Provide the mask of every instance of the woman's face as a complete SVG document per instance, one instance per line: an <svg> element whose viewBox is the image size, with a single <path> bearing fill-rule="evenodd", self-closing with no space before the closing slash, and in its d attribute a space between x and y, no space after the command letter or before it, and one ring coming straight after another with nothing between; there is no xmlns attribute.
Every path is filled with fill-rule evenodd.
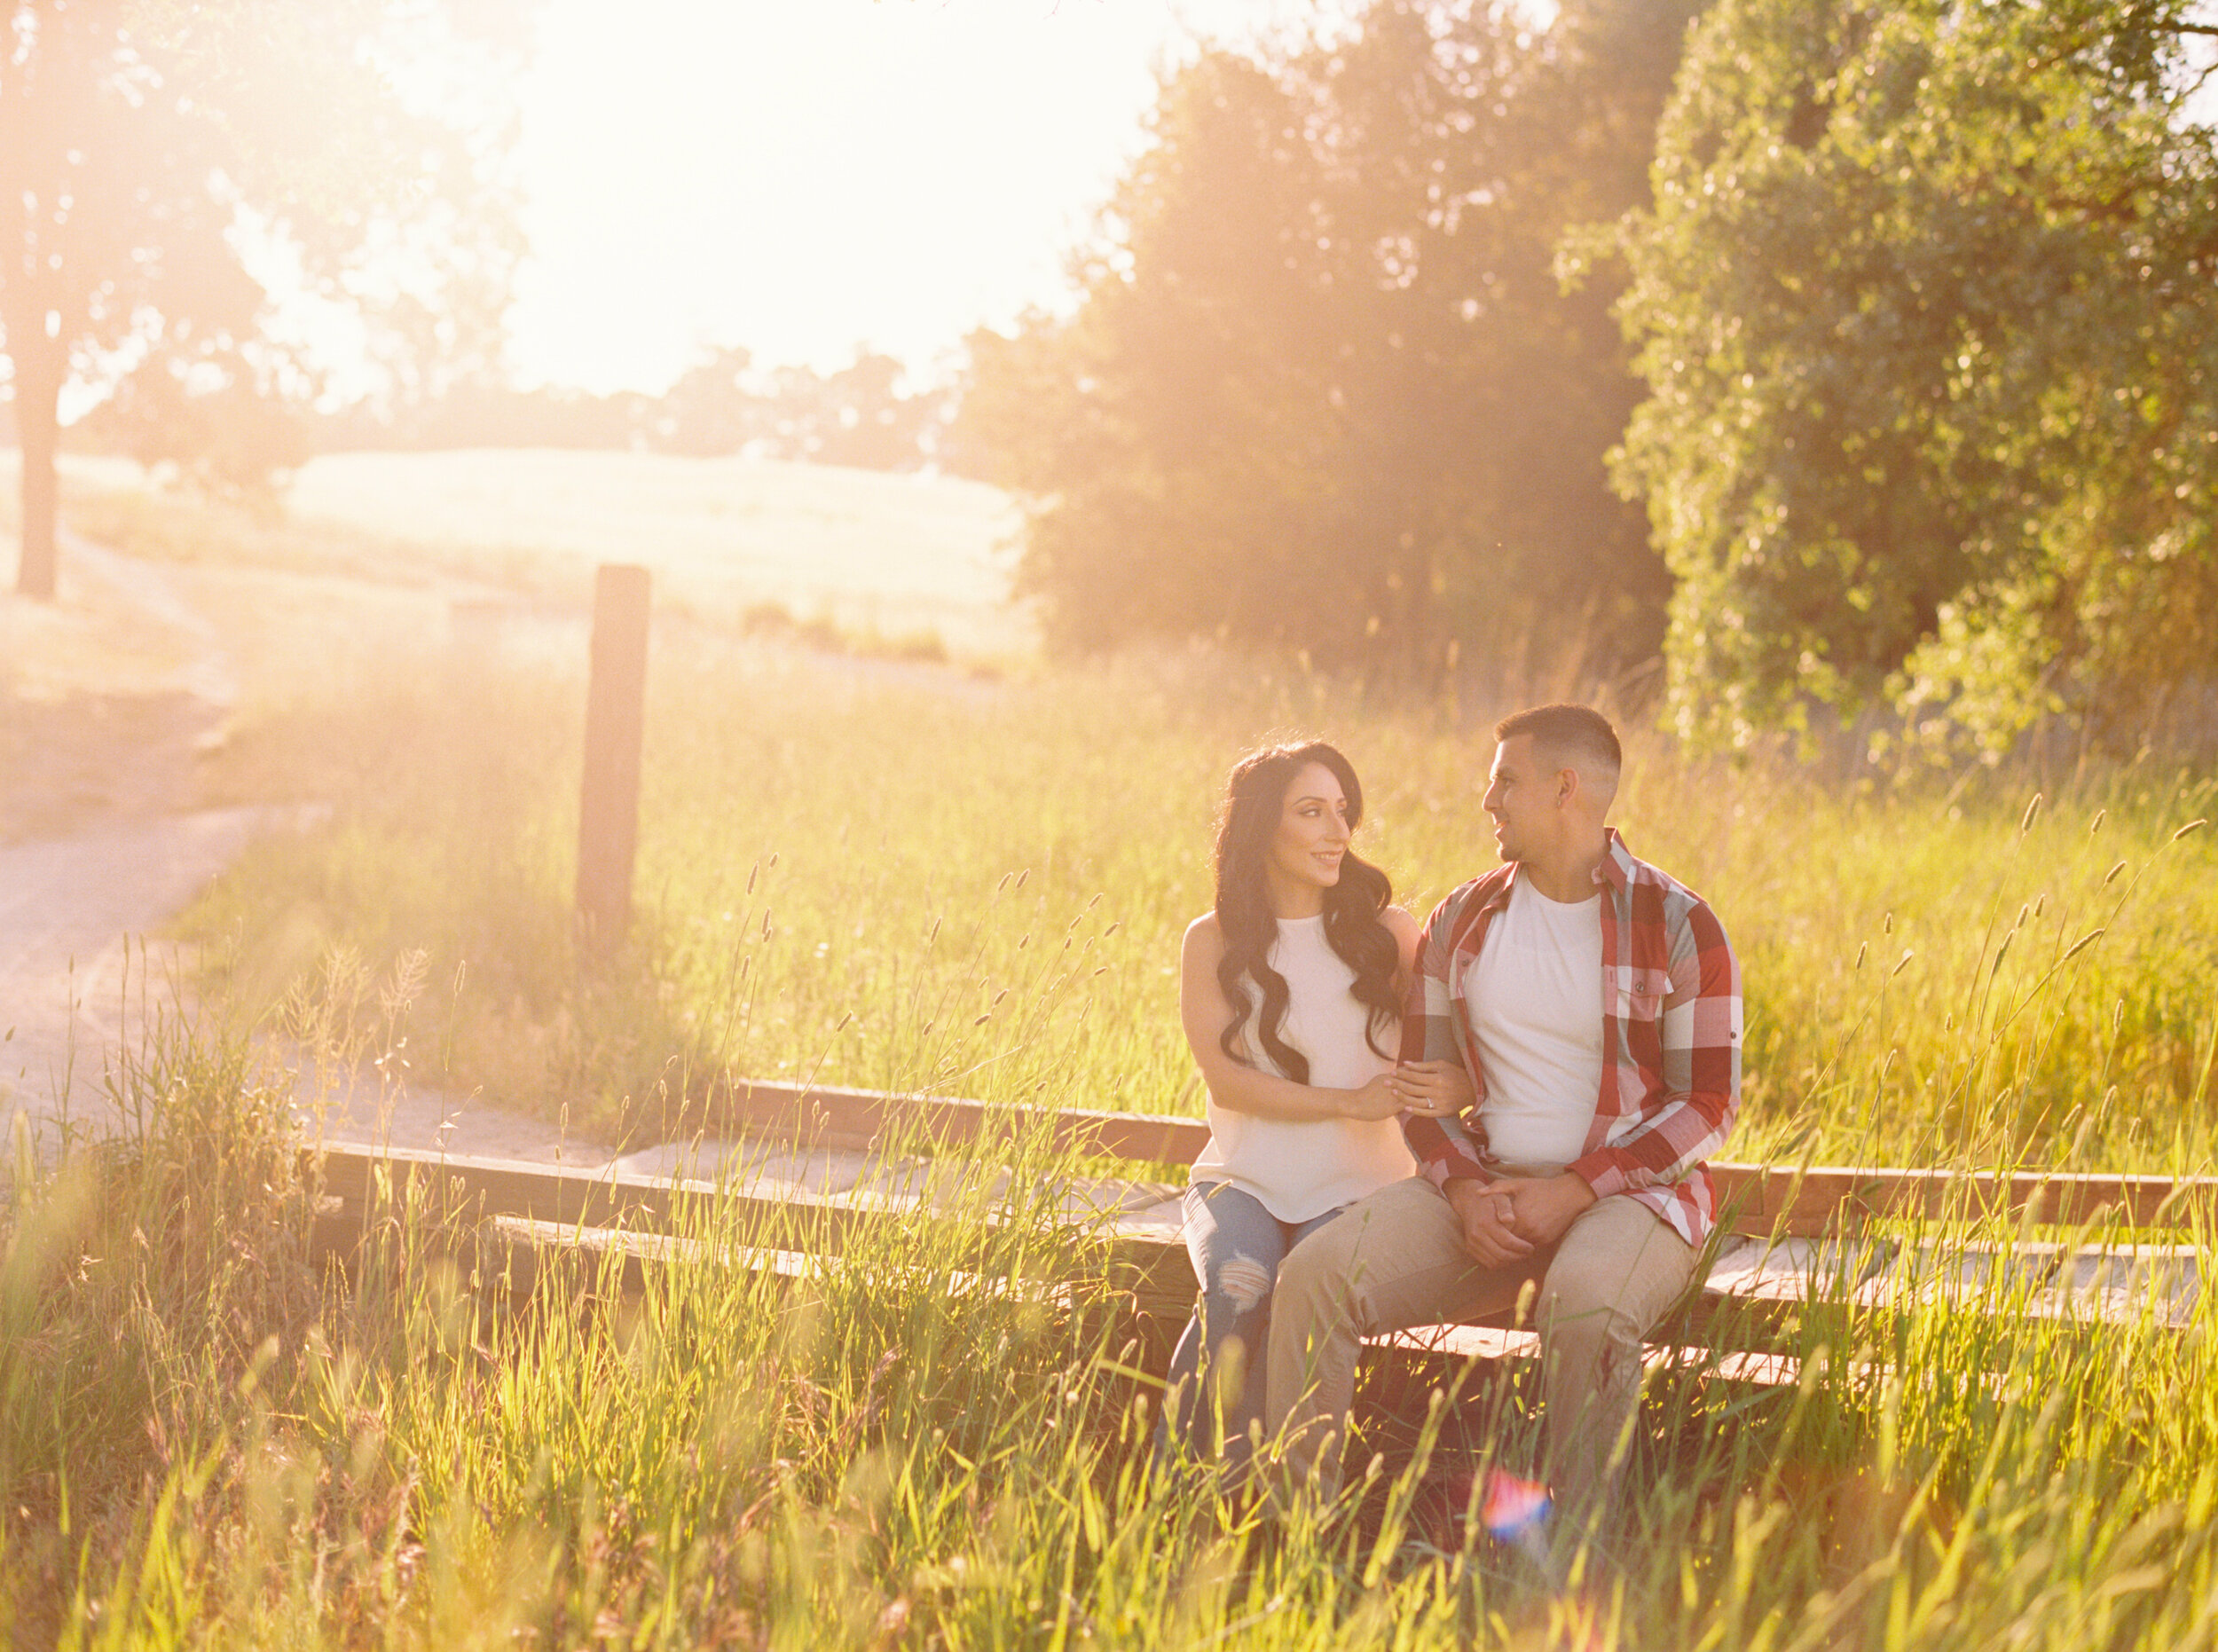
<svg viewBox="0 0 2218 1652"><path fill-rule="evenodd" d="M1311 761L1297 772L1289 783L1282 803L1279 822L1270 847L1268 867L1271 882L1292 892L1328 888L1339 882L1341 862L1350 841L1349 805L1339 781L1325 764Z"/></svg>

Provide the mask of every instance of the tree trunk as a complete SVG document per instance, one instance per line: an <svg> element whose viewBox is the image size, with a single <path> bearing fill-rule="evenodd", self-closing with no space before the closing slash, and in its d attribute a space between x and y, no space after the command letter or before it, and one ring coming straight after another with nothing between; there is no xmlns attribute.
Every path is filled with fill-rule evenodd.
<svg viewBox="0 0 2218 1652"><path fill-rule="evenodd" d="M50 350L35 346L12 352L16 370L15 413L21 457L21 502L20 546L17 586L20 595L50 601L56 594L57 476L58 405L65 354L59 347Z"/></svg>

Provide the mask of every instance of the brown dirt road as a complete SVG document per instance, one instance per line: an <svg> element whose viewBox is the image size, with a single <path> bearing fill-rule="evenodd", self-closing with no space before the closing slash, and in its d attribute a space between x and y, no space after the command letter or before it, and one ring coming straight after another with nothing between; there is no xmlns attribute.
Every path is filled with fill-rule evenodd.
<svg viewBox="0 0 2218 1652"><path fill-rule="evenodd" d="M166 924L259 840L314 823L321 809L295 803L206 806L208 759L223 748L246 679L266 691L332 665L334 650L411 637L483 626L485 594L474 588L406 587L280 570L150 563L65 535L60 595L50 604L0 594L0 1127L22 1112L44 1151L53 1151L63 1130L106 1135L120 1121L105 1082L120 1052L134 1049L153 1015L193 1013L193 961L163 935ZM372 1143L543 1163L712 1175L722 1166L760 1184L843 1187L866 1168L860 1154L817 1155L807 1162L720 1143L671 1144L631 1153L565 1137L554 1125L431 1088L389 1089L367 1074L295 1080L304 1129L334 1142Z"/></svg>
<svg viewBox="0 0 2218 1652"><path fill-rule="evenodd" d="M0 600L0 1117L21 1108L38 1124L69 1117L97 1131L109 1118L101 1074L116 1047L133 1033L179 962L169 949L143 941L259 833L285 823L294 812L195 806L198 757L221 737L236 692L227 659L206 619L188 604L165 573L70 538L63 547L69 574L59 599L50 604Z"/></svg>
<svg viewBox="0 0 2218 1652"><path fill-rule="evenodd" d="M254 632L215 623L253 602L283 613L311 599L371 623L421 625L427 613L443 618L448 597L274 574L181 568L132 559L67 535L60 594L51 604L0 596L0 1124L21 1110L49 1149L63 1127L102 1135L117 1122L104 1078L158 1013L193 1013L192 961L163 936L163 925L258 839L311 823L320 811L296 804L205 806L205 759L224 743L240 696L239 639ZM527 1159L606 1161L604 1148L569 1152L554 1127L437 1092L379 1093L374 1085L340 1085L333 1095L303 1094L303 1108L330 1137ZM261 648L247 671L301 670L306 648L295 637L290 653Z"/></svg>

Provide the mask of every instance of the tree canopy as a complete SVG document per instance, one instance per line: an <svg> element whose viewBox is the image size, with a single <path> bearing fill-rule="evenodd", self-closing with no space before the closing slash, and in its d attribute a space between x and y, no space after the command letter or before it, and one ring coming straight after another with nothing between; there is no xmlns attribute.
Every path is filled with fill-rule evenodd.
<svg viewBox="0 0 2218 1652"><path fill-rule="evenodd" d="M714 349L678 379L649 413L643 434L649 444L666 451L706 456L747 452L765 457L885 470L913 468L928 458L930 432L941 413L942 394L930 390L903 392L904 366L890 355L858 348L851 365L824 374L805 365L760 368L744 347Z"/></svg>
<svg viewBox="0 0 2218 1652"><path fill-rule="evenodd" d="M1026 500L1029 528L1019 584L1043 599L1050 639L1075 649L1192 633L1302 647L1324 662L1386 664L1420 678L1476 653L1514 665L1616 670L1654 654L1667 586L1638 510L1611 494L1604 460L1639 392L1608 307L1617 290L1608 270L1567 293L1554 266L1565 226L1616 216L1645 197L1652 130L1675 66L1688 5L1645 0L1569 0L1546 31L1513 5L1379 0L1343 32L1277 52L1209 50L1164 84L1149 146L1125 177L1077 270L1081 302L1067 319L1035 314L1011 335L979 333L954 442L975 467Z"/></svg>
<svg viewBox="0 0 2218 1652"><path fill-rule="evenodd" d="M519 242L492 158L505 132L480 83L462 91L431 73L507 40L501 5L458 5L452 12L361 0L240 0L193 6L169 0L7 0L0 52L0 145L8 186L0 192L0 332L24 462L20 591L51 596L54 588L54 452L60 394L67 382L130 380L119 416L141 415L168 438L221 425L234 437L254 425L219 418L226 403L303 390L311 370L264 330L268 296L242 249L256 246L294 267L303 290L359 310L382 357L403 381L422 385L491 358Z"/></svg>
<svg viewBox="0 0 2218 1652"><path fill-rule="evenodd" d="M1671 718L1682 733L1736 740L1801 719L1813 702L1848 712L1890 706L1914 733L1969 735L1993 752L2047 712L2144 728L2179 683L2209 684L2218 639L2218 146L2190 114L2198 26L2180 0L1720 0L1698 28L1658 138L1654 206L1628 218L1624 242L1635 278L1622 306L1648 391L1628 431L1620 479L1646 505L1675 579L1669 647Z"/></svg>

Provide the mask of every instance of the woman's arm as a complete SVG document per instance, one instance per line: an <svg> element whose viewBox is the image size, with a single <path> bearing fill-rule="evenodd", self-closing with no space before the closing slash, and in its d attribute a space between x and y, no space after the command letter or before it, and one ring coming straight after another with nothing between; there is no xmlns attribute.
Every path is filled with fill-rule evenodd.
<svg viewBox="0 0 2218 1652"><path fill-rule="evenodd" d="M1404 995L1414 972L1418 950L1422 940L1422 926L1411 914L1398 907L1389 906L1381 913L1381 921L1396 942L1397 952L1397 968L1395 982L1397 994Z"/></svg>
<svg viewBox="0 0 2218 1652"><path fill-rule="evenodd" d="M1224 1051L1219 1039L1235 1018L1215 976L1223 951L1223 938L1214 914L1206 914L1188 927L1182 951L1181 1016L1184 1030L1213 1101L1223 1108L1281 1121L1308 1122L1341 1118L1377 1121L1393 1118L1406 1105L1383 1074L1356 1090L1302 1084L1235 1060Z"/></svg>

